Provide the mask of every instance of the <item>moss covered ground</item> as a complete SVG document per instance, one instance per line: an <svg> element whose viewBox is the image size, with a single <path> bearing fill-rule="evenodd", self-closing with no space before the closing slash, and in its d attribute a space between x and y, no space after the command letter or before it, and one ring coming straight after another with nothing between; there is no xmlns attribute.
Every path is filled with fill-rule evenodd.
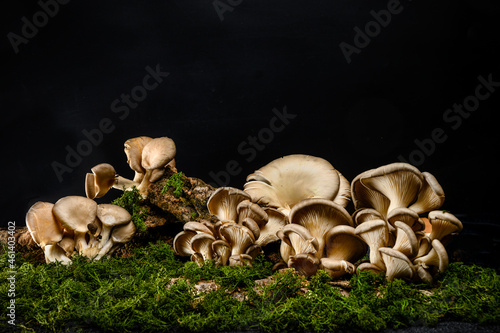
<svg viewBox="0 0 500 333"><path fill-rule="evenodd" d="M15 327L21 331L80 331L84 332L183 331L203 332L210 331L238 331L247 330L273 332L296 331L324 332L342 329L375 331L387 328L399 328L409 326L432 326L441 321L457 321L478 323L484 325L500 323L500 279L495 270L472 265L452 263L446 272L437 278L433 285L416 284L399 280L388 283L384 278L367 272L349 277L349 297L338 287L332 286L330 277L322 271L308 281L289 270L272 272L272 263L262 256L256 259L253 267L216 267L211 261L200 267L177 256L166 242L156 242L133 250L133 254L126 258L105 258L99 261L90 261L77 256L71 266L39 263L17 254L14 262L4 250L0 258L0 307L5 310L15 298ZM212 279L220 288L198 295L193 288L196 282ZM6 311L1 311L0 331L11 329ZM10 267L15 262L15 297L6 297L12 289ZM270 276L271 282L257 289L255 281ZM244 293L244 297L235 297L235 292Z"/></svg>

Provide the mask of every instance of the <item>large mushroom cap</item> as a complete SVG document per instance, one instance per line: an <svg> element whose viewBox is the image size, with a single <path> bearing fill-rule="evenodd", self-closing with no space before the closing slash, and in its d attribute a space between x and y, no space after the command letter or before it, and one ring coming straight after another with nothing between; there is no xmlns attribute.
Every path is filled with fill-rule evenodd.
<svg viewBox="0 0 500 333"><path fill-rule="evenodd" d="M360 208L359 203L374 202L377 207L371 206L378 210L385 216L393 209L402 207L406 208L416 200L423 183L423 176L417 168L407 163L393 163L366 171L359 175L355 178L353 190L353 201L357 204L356 208ZM368 194L369 200L365 198L360 200L359 196L363 196ZM383 198L389 201L389 206L386 207L387 203ZM365 188L364 190L360 186Z"/></svg>
<svg viewBox="0 0 500 333"><path fill-rule="evenodd" d="M92 168L92 174L88 173L86 177L86 188L85 188L87 197L91 199L103 197L108 191L112 188L116 181L116 172L113 166L107 163L102 163L97 165Z"/></svg>
<svg viewBox="0 0 500 333"><path fill-rule="evenodd" d="M97 203L94 201L88 198L80 196L67 196L60 199L55 203L52 211L56 218L64 228L80 233L86 233L88 230L88 225L94 222L97 214Z"/></svg>
<svg viewBox="0 0 500 333"><path fill-rule="evenodd" d="M244 186L244 191L248 193L252 197L252 201L265 205L279 209L286 213L297 203L302 200L308 198L323 198L331 200L335 200L339 193L339 189L341 182L339 174L329 162L321 158L307 155L296 154L282 157L271 162L248 176L247 181ZM346 191L342 190L342 195L346 195Z"/></svg>
<svg viewBox="0 0 500 333"><path fill-rule="evenodd" d="M208 200L207 205L210 214L214 215L218 217L220 221L231 221L236 222L238 216L237 209L238 206L242 201L250 199L250 195L243 191L236 188L230 187L220 187L212 194Z"/></svg>
<svg viewBox="0 0 500 333"><path fill-rule="evenodd" d="M445 198L444 190L434 176L428 172L422 172L423 180L423 185L416 202L412 204L409 208L415 211L418 215L433 210L440 208L444 204Z"/></svg>
<svg viewBox="0 0 500 333"><path fill-rule="evenodd" d="M303 226L318 240L319 246L317 256L319 258L323 257L324 245L324 238L327 231L336 226L341 225L348 225L352 226L353 224L350 214L341 206L329 200L323 199L305 199L295 205L290 212L289 220L291 224L298 224Z"/></svg>
<svg viewBox="0 0 500 333"><path fill-rule="evenodd" d="M368 247L361 237L355 233L355 228L347 225L339 225L329 230L325 235L326 248L325 246L326 257L335 260L344 260L353 263L362 258L368 252Z"/></svg>
<svg viewBox="0 0 500 333"><path fill-rule="evenodd" d="M127 210L122 207L112 204L99 204L97 208L97 216L101 222L102 222L103 226L112 227L125 224L129 222L132 218L130 214Z"/></svg>
<svg viewBox="0 0 500 333"><path fill-rule="evenodd" d="M141 165L144 169L148 170L157 169L162 169L175 157L176 153L176 148L175 144L173 140L167 137L162 137L153 139L146 144L143 149L142 154L142 160Z"/></svg>
<svg viewBox="0 0 500 333"><path fill-rule="evenodd" d="M355 228L355 234L359 235L366 243L369 247L370 251L370 263L376 265L381 269L385 269L384 263L380 254L378 250L379 248L387 246L389 238L389 234L387 224L387 222L383 220L374 220L372 221L368 221L361 224Z"/></svg>
<svg viewBox="0 0 500 333"><path fill-rule="evenodd" d="M62 240L63 236L63 229L60 223L55 218L52 212L54 204L47 202L36 202L28 211L26 215L26 225L35 243L43 249L48 244L54 244Z"/></svg>

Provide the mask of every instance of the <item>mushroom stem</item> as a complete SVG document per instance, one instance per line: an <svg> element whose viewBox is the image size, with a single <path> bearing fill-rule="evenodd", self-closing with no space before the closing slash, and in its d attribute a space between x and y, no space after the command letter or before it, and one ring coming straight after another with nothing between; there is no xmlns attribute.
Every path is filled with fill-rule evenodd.
<svg viewBox="0 0 500 333"><path fill-rule="evenodd" d="M141 182L137 187L140 193L145 197L147 196L149 184L152 182L150 180L153 174L154 169L148 169L144 175L144 176Z"/></svg>
<svg viewBox="0 0 500 333"><path fill-rule="evenodd" d="M118 189L123 191L127 191L132 190L133 187L139 187L140 184L139 183L129 179L116 175L115 178L115 183L113 184L113 188Z"/></svg>
<svg viewBox="0 0 500 333"><path fill-rule="evenodd" d="M110 238L102 247L96 257L95 260L97 260L101 259L104 255L108 253L114 244L114 241Z"/></svg>
<svg viewBox="0 0 500 333"><path fill-rule="evenodd" d="M75 230L74 232L75 234L75 247L78 251L80 254L81 252L89 247L89 245L86 240L86 232L79 232Z"/></svg>

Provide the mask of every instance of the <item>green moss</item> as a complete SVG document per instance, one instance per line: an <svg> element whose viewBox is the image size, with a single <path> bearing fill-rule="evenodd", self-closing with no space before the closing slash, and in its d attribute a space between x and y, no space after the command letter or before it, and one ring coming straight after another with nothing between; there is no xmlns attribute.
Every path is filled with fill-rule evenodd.
<svg viewBox="0 0 500 333"><path fill-rule="evenodd" d="M185 176L182 172L178 172L169 177L161 192L161 194L163 194L167 192L169 188L173 188L173 192L175 197L179 198L182 194L182 190L184 186L186 181Z"/></svg>
<svg viewBox="0 0 500 333"><path fill-rule="evenodd" d="M114 204L124 208L131 214L133 222L137 229L139 233L146 231L147 228L145 224L145 220L147 216L146 209L141 208L140 204L143 199L137 188L133 187L131 191L124 191L122 196L112 201L112 204Z"/></svg>
<svg viewBox="0 0 500 333"><path fill-rule="evenodd" d="M183 262L165 242L156 242L134 250L129 258L104 258L99 261L89 261L82 257L74 257L72 265L67 267L57 264L33 263L18 254L15 259L15 284L16 324L23 325L27 330L72 331L92 329L113 332L148 331L220 331L253 330L276 332L291 331L325 332L340 329L377 331L382 329L419 325L433 325L442 320L454 320L490 324L500 324L500 280L496 271L477 266L452 263L446 272L437 278L434 286L412 284L398 279L387 283L383 276L367 272L350 277L350 297L343 296L337 287L329 286L331 279L323 270L308 280L288 270L272 273L271 264L262 256L257 258L252 267L217 267L210 260L200 267L192 262ZM0 255L0 293L7 295L9 287L8 257L6 252ZM193 284L201 280L214 280L222 287L217 290L199 296L193 292ZM272 275L271 283L263 287L256 286L254 281ZM2 310L0 317L1 325L8 327L6 313ZM0 307L6 308L10 299L4 296L0 300ZM246 295L238 299L233 296L238 293ZM423 288L430 293L422 293Z"/></svg>

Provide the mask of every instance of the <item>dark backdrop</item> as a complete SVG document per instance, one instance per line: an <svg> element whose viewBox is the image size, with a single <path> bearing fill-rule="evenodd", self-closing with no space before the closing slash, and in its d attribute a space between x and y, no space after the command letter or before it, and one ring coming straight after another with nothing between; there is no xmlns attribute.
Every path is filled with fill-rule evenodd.
<svg viewBox="0 0 500 333"><path fill-rule="evenodd" d="M493 1L334 1L256 0L84 1L13 1L2 9L1 121L2 227L10 220L24 226L24 216L29 207L38 200L54 202L65 195L84 195L84 180L91 167L104 161L112 164L122 176L132 177L123 149L123 141L134 136L169 136L177 142L177 167L186 174L215 184L242 187L247 175L275 158L297 152L326 158L350 180L363 171L403 159L436 176L448 196L443 207L473 223L487 222L475 235L499 243L491 231L498 231L497 207L499 131L497 119L500 91L498 8ZM119 194L116 190L103 199L107 202Z"/></svg>

